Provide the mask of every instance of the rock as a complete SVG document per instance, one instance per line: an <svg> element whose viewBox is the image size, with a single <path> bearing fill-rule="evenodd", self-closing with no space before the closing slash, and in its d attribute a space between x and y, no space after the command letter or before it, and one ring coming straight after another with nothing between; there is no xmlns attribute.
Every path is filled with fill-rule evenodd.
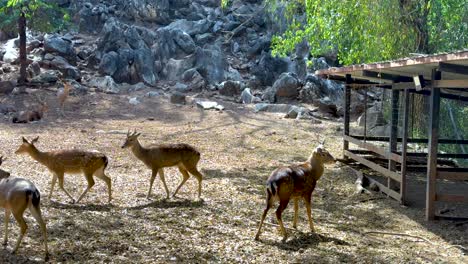
<svg viewBox="0 0 468 264"><path fill-rule="evenodd" d="M143 90L149 87L144 84L145 83L140 82L139 83L133 84L128 87L128 91L131 92Z"/></svg>
<svg viewBox="0 0 468 264"><path fill-rule="evenodd" d="M154 65L154 57L153 57L150 49L139 49L135 51L135 65L138 77L139 77L139 81L141 81L148 85L155 86L157 78L154 72L155 72Z"/></svg>
<svg viewBox="0 0 468 264"><path fill-rule="evenodd" d="M78 12L79 22L79 32L84 33L88 33L95 34L100 32L105 22L108 18L110 12L108 7L104 4L97 4L94 6L90 3L86 3L88 4L84 4L80 11Z"/></svg>
<svg viewBox="0 0 468 264"><path fill-rule="evenodd" d="M170 95L170 102L174 104L185 104L186 102L186 97L185 95L181 93L176 91Z"/></svg>
<svg viewBox="0 0 468 264"><path fill-rule="evenodd" d="M12 81L0 81L0 93L7 94L11 93L16 86L16 82Z"/></svg>
<svg viewBox="0 0 468 264"><path fill-rule="evenodd" d="M94 87L103 92L112 94L116 94L120 93L120 89L111 76L106 76L102 77L98 77L92 78L88 84L89 86Z"/></svg>
<svg viewBox="0 0 468 264"><path fill-rule="evenodd" d="M168 29L166 26L155 31L158 36L151 47L151 49L155 57L155 59L165 63L171 58L180 59L195 52L196 46L192 38L186 33L179 29Z"/></svg>
<svg viewBox="0 0 468 264"><path fill-rule="evenodd" d="M229 81L222 82L219 87L219 92L221 95L228 96L236 96L240 94L241 93L242 85L240 82L236 81L232 81L228 80Z"/></svg>
<svg viewBox="0 0 468 264"><path fill-rule="evenodd" d="M197 106L205 110L213 109L221 111L224 110L224 106L221 105L216 102L212 101L207 101L197 100L196 103Z"/></svg>
<svg viewBox="0 0 468 264"><path fill-rule="evenodd" d="M229 64L227 72L226 70L223 77L227 80L237 81L241 81L242 79L241 74L240 76L240 72L233 68L232 68Z"/></svg>
<svg viewBox="0 0 468 264"><path fill-rule="evenodd" d="M48 84L55 83L59 80L58 79L59 72L54 70L47 70L49 71L44 71L42 72L38 75L34 77L30 80L30 83L35 84Z"/></svg>
<svg viewBox="0 0 468 264"><path fill-rule="evenodd" d="M224 77L224 72L226 68L227 63L223 53L220 48L221 47L215 46L204 48L198 48L196 51L196 66L198 71L204 78L209 83L214 83L221 82Z"/></svg>
<svg viewBox="0 0 468 264"><path fill-rule="evenodd" d="M195 69L189 69L183 73L182 78L184 82L189 83L187 88L191 91L198 92L203 90L206 86L206 82L199 72Z"/></svg>
<svg viewBox="0 0 468 264"><path fill-rule="evenodd" d="M40 64L36 61L33 61L32 63L28 65L27 71L28 71L30 77L32 78L40 74L41 72Z"/></svg>
<svg viewBox="0 0 468 264"><path fill-rule="evenodd" d="M251 90L250 88L246 88L242 91L241 96L241 100L243 104L249 104L258 102L261 100L253 95L252 96Z"/></svg>
<svg viewBox="0 0 468 264"><path fill-rule="evenodd" d="M129 103L133 105L137 105L141 103L138 99L137 97L133 97L129 99Z"/></svg>
<svg viewBox="0 0 468 264"><path fill-rule="evenodd" d="M163 76L168 80L180 80L182 75L188 70L194 67L195 63L195 56L188 56L180 60L172 58L167 62L165 69L164 67Z"/></svg>
<svg viewBox="0 0 468 264"><path fill-rule="evenodd" d="M55 34L51 35L46 35L44 39L44 50L49 53L56 54L57 54L67 59L67 61L74 65L76 64L76 53L74 49L72 41Z"/></svg>
<svg viewBox="0 0 468 264"><path fill-rule="evenodd" d="M255 105L255 112L262 112L281 113L285 113L289 112L289 111L293 105L285 104L272 104L264 103L260 103Z"/></svg>
<svg viewBox="0 0 468 264"><path fill-rule="evenodd" d="M268 87L264 92L262 95L262 100L266 101L270 103L275 103L276 101L276 91L272 88L274 87Z"/></svg>
<svg viewBox="0 0 468 264"><path fill-rule="evenodd" d="M161 95L161 93L157 91L151 91L147 93L144 95L147 97L156 97Z"/></svg>
<svg viewBox="0 0 468 264"><path fill-rule="evenodd" d="M139 20L149 22L153 22L161 24L165 24L169 22L170 18L169 14L170 12L170 0L135 0L129 1L125 0L123 1L118 1L117 7L119 7L125 17L132 20Z"/></svg>
<svg viewBox="0 0 468 264"><path fill-rule="evenodd" d="M210 30L213 24L212 22L207 19L203 19L198 21L191 21L184 19L180 19L173 22L166 27L169 29L179 29L193 37L193 36L206 33Z"/></svg>
<svg viewBox="0 0 468 264"><path fill-rule="evenodd" d="M312 103L317 100L320 99L321 95L320 94L320 89L318 85L317 87L317 84L313 82L306 82L306 83L299 93L299 100L304 103Z"/></svg>
<svg viewBox="0 0 468 264"><path fill-rule="evenodd" d="M43 63L45 67L58 70L62 73L63 77L63 78L76 80L80 80L81 78L81 73L80 71L77 67L70 65L66 59L60 56L55 56L47 53L42 62Z"/></svg>
<svg viewBox="0 0 468 264"><path fill-rule="evenodd" d="M271 86L279 75L283 73L288 71L290 62L287 58L272 57L268 52L263 52L260 58L259 63L252 68L252 74L255 75L262 85L267 86Z"/></svg>
<svg viewBox="0 0 468 264"><path fill-rule="evenodd" d="M212 42L214 39L214 35L210 33L202 33L204 34L199 34L195 36L195 38L196 42L200 45L203 45Z"/></svg>
<svg viewBox="0 0 468 264"><path fill-rule="evenodd" d="M279 78L275 82L273 85L273 89L275 92L276 99L285 98L293 99L298 97L299 93L300 82L299 81L294 74L290 73L284 73L279 76Z"/></svg>
<svg viewBox="0 0 468 264"><path fill-rule="evenodd" d="M2 59L4 62L11 63L15 61L19 58L19 52L17 48L15 46L15 39L9 39L3 46L3 57Z"/></svg>
<svg viewBox="0 0 468 264"><path fill-rule="evenodd" d="M367 129L371 129L377 126L383 126L387 124L387 123L383 116L382 110L376 105L366 110L366 125ZM364 114L363 114L358 118L357 122L359 126L364 127Z"/></svg>
<svg viewBox="0 0 468 264"><path fill-rule="evenodd" d="M181 93L185 93L189 91L190 91L190 89L188 85L181 83L177 82L179 83L176 83L175 87L174 87L176 91Z"/></svg>
<svg viewBox="0 0 468 264"><path fill-rule="evenodd" d="M300 117L305 114L305 113L309 111L306 108L302 107L295 106L291 106L286 115L285 114L285 118L290 118L295 119Z"/></svg>
<svg viewBox="0 0 468 264"><path fill-rule="evenodd" d="M327 97L324 98L319 100L317 100L313 103L318 107L318 109L320 112L328 114L334 117L338 117L337 106Z"/></svg>
<svg viewBox="0 0 468 264"><path fill-rule="evenodd" d="M4 114L5 115L16 112L16 110L14 106L10 105L0 104L0 114Z"/></svg>
<svg viewBox="0 0 468 264"><path fill-rule="evenodd" d="M111 51L111 52L104 54L99 65L99 73L106 75L112 76L117 70L119 58L119 54L115 51Z"/></svg>

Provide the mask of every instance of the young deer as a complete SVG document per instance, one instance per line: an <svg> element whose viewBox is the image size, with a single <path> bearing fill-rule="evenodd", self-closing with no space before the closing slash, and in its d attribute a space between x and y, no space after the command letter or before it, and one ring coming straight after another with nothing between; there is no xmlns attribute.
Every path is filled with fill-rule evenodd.
<svg viewBox="0 0 468 264"><path fill-rule="evenodd" d="M63 150L44 152L38 150L34 144L38 141L38 136L29 143L23 136L23 142L22 144L15 153L17 154L28 153L33 159L46 166L53 175L49 199L51 199L56 181L58 179L60 187L72 201L72 203L76 203L73 198L63 186L65 173L77 174L82 173L84 174L88 184L87 188L83 192L78 199L77 202L78 204L88 191L94 186L95 182L93 178L93 175L102 180L107 184L108 190L108 201L111 202L111 180L104 172L108 164L108 159L105 155L98 152L88 152L80 150Z"/></svg>
<svg viewBox="0 0 468 264"><path fill-rule="evenodd" d="M48 259L47 235L46 226L41 214L40 205L40 194L37 188L28 180L20 178L11 178L9 173L0 169L0 206L5 208L5 231L3 245L7 245L8 237L8 226L11 212L21 228L21 231L17 241L13 252L16 253L25 234L28 227L23 217L24 212L27 207L40 226L43 235L45 251L45 259ZM2 163L4 157L0 157L0 166Z"/></svg>
<svg viewBox="0 0 468 264"><path fill-rule="evenodd" d="M183 180L177 188L173 195L174 198L179 190L189 178L189 173L196 177L198 181L198 198L201 198L201 185L203 176L197 169L197 164L200 159L200 152L193 147L187 144L171 144L151 145L147 147L141 146L138 140L140 134L135 131L131 134L128 132L122 148L130 148L135 156L143 162L146 166L152 170L152 175L150 181L150 186L147 197L148 199L151 194L153 183L158 172L166 192L166 198L169 198L169 191L165 181L163 168L168 167L177 166L182 174L183 176Z"/></svg>
<svg viewBox="0 0 468 264"><path fill-rule="evenodd" d="M64 80L61 80L61 83L62 81L64 87L58 90L57 95L60 107L60 113L63 117L65 115L64 112L64 106L65 102L69 96L70 92L70 91L73 87L73 86Z"/></svg>
<svg viewBox="0 0 468 264"><path fill-rule="evenodd" d="M36 108L37 109L33 110L21 111L12 118L12 122L15 123L27 123L41 120L46 112L48 111L48 104L38 98L39 104Z"/></svg>
<svg viewBox="0 0 468 264"><path fill-rule="evenodd" d="M261 229L265 218L269 210L273 205L276 200L279 200L279 205L276 211L276 216L283 235L283 241L287 240L287 234L282 221L282 213L288 205L290 199L294 198L294 214L293 227L297 228L298 208L299 198L303 198L306 206L310 229L314 233L314 227L311 214L311 197L317 182L324 172L324 164L334 162L334 159L321 143L313 152L306 162L298 165L292 165L285 167L280 167L272 172L267 181L267 204L262 216L260 224L255 239L258 240L261 233Z"/></svg>

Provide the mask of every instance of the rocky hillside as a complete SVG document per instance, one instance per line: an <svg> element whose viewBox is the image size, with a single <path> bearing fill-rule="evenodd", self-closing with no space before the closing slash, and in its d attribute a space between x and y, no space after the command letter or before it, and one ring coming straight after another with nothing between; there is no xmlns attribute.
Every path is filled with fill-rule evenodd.
<svg viewBox="0 0 468 264"><path fill-rule="evenodd" d="M257 111L290 112L291 117L309 117L314 115L310 108L301 107L293 109L288 105L269 106L275 102L289 104L314 103L323 117L339 117L342 113L341 106L343 87L339 84L318 78L311 73L316 69L329 67L325 58L310 58L308 44L304 43L298 46L295 53L286 58L272 57L270 49L271 37L285 26L282 19L272 19L282 14L271 14L266 11L261 0L235 1L225 10L221 9L219 0L151 0L68 1L62 0L60 6L70 9L74 24L68 33L44 35L33 33L28 37L28 49L31 62L28 71L30 85L54 85L59 76L72 80L77 92L84 93L92 87L107 93L125 93L140 89L164 88L164 92L180 94L199 93L211 96L218 94L224 98L245 103L263 103L256 106ZM0 55L1 90L6 91L13 89L18 70L17 39L11 39L1 44ZM364 110L357 105L352 107L356 115ZM306 66L306 61L311 61L312 68Z"/></svg>

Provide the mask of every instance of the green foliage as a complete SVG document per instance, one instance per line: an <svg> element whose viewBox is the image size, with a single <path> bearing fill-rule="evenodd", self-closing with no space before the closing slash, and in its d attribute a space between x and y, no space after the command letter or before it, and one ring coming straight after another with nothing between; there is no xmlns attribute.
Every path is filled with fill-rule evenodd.
<svg viewBox="0 0 468 264"><path fill-rule="evenodd" d="M274 53L280 55L286 55L293 50L296 45L304 39L308 40L311 46L311 53L316 56L332 52L337 53L341 63L350 64L386 60L406 56L412 52L436 52L464 48L468 48L468 3L464 0L414 0L410 1L388 0L346 0L342 1L326 0L295 0L291 1L279 0L265 0L271 9L275 10L281 6L286 7L286 15L289 19L289 27L287 31L273 38L272 43ZM429 46L420 45L421 39L427 35Z"/></svg>
<svg viewBox="0 0 468 264"><path fill-rule="evenodd" d="M221 0L221 8L224 9L225 9L229 6L230 2L229 0Z"/></svg>
<svg viewBox="0 0 468 264"><path fill-rule="evenodd" d="M70 17L68 13L65 9L58 7L56 3L50 1L40 0L0 0L0 29L8 31L16 30L16 25L20 12L24 12L26 18L28 22L28 29L44 32L49 32L62 29L67 26L70 20Z"/></svg>

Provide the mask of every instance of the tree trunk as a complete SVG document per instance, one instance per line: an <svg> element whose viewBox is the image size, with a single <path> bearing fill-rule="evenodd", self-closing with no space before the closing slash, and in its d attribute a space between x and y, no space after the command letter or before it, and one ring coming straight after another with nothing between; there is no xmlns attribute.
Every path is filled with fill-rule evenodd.
<svg viewBox="0 0 468 264"><path fill-rule="evenodd" d="M22 85L26 83L26 69L27 65L26 46L26 21L25 14L22 10L18 19L19 43L20 42L19 48L20 70L20 76L18 81L19 85Z"/></svg>

